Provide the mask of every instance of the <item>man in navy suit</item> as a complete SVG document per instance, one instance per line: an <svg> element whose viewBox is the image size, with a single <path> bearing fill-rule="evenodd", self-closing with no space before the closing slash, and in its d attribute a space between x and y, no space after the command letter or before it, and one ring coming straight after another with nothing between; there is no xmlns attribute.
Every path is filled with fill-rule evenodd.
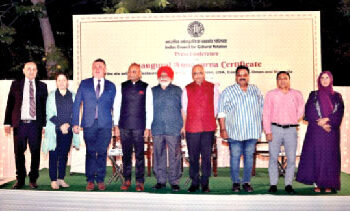
<svg viewBox="0 0 350 212"><path fill-rule="evenodd" d="M83 129L86 146L86 172L87 182L86 190L90 191L94 189L95 185L94 182L96 181L99 190L105 190L104 180L106 173L106 167L107 149L111 140L112 132L112 115L114 99L116 94L116 89L114 84L104 78L106 74L106 65L104 59L96 59L92 65L92 73L93 77L82 81L78 89L73 106L73 115L72 124L74 133L79 133L79 123L80 105L83 104L83 115L81 125Z"/></svg>
<svg viewBox="0 0 350 212"><path fill-rule="evenodd" d="M33 62L27 62L24 66L23 71L25 78L21 80L13 80L8 97L4 123L5 127L5 133L10 134L13 126L14 145L14 149L16 165L17 182L13 186L14 189L19 189L23 187L25 183L26 172L25 163L25 157L24 153L27 147L28 142L31 154L31 168L29 174L29 186L34 189L38 187L36 183L37 179L39 176L40 154L40 150L43 128L46 124L46 102L48 93L46 84L36 79L37 73L37 65Z"/></svg>

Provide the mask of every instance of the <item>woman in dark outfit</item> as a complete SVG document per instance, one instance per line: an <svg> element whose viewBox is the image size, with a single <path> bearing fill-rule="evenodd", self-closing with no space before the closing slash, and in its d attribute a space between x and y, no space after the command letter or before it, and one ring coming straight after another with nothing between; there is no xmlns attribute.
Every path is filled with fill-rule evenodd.
<svg viewBox="0 0 350 212"><path fill-rule="evenodd" d="M344 105L341 94L333 91L333 77L329 70L321 73L318 79L318 90L311 92L305 107L305 118L308 123L307 131L305 137L296 180L299 182L309 185L315 184L314 192L319 192L323 189L328 192L340 190L340 173L341 169L340 146L340 126L344 112Z"/></svg>

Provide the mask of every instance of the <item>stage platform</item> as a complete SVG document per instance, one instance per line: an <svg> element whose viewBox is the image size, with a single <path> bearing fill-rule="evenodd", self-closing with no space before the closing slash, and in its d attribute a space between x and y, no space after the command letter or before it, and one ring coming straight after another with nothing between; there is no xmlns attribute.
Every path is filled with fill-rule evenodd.
<svg viewBox="0 0 350 212"><path fill-rule="evenodd" d="M163 211L167 210L186 211L212 211L227 210L231 211L238 210L252 210L256 211L265 210L275 211L288 210L311 211L316 210L320 211L347 210L350 208L349 196L293 196L257 195L217 195L199 194L193 195L179 194L157 194L145 193L123 192L78 192L56 191L41 191L19 190L12 190L2 189L0 192L0 210L9 210L24 211L28 210L35 211L59 211L63 210L67 211L97 211L108 210L119 211L130 210Z"/></svg>

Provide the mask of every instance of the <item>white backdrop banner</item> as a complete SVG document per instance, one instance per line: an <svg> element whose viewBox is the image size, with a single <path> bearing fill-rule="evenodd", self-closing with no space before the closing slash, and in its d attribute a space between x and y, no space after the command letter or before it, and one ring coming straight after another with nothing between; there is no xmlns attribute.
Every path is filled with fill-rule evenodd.
<svg viewBox="0 0 350 212"><path fill-rule="evenodd" d="M126 80L127 69L131 63L135 62L141 64L142 80L153 86L158 84L156 74L159 67L165 65L171 66L175 73L174 84L183 87L192 81L191 69L194 64L202 64L206 72L206 79L218 85L221 91L230 85L235 83L235 71L237 66L246 64L250 69L250 83L255 84L260 88L263 94L276 87L276 73L281 70L288 71L291 76L291 86L301 91L306 101L310 91L316 88L316 78L321 71L320 12L308 11L306 12L237 12L203 13L173 13L139 14L78 15L73 17L74 77L74 86L77 88L81 80L91 77L92 62L98 58L105 59L107 67L107 78L117 85ZM219 166L228 166L228 147L218 141L219 159ZM299 130L299 137L298 154L300 154L306 128L306 125L302 124Z"/></svg>
<svg viewBox="0 0 350 212"><path fill-rule="evenodd" d="M107 78L118 84L126 80L126 73L129 65L134 62L141 64L144 80L153 86L157 84L156 75L157 69L163 65L170 65L175 71L174 83L182 87L192 81L191 68L194 64L202 64L205 68L207 80L219 85L221 90L234 82L235 70L238 65L247 65L251 71L251 83L257 85L264 94L269 90L276 87L276 72L283 70L290 72L293 87L302 91L305 99L308 93L315 88L315 80L321 69L320 24L320 12L307 12L241 12L197 13L125 14L99 15L79 15L73 17L74 33L74 76L75 86L79 85L80 81L91 76L91 66L94 59L103 58L106 62L108 71Z"/></svg>

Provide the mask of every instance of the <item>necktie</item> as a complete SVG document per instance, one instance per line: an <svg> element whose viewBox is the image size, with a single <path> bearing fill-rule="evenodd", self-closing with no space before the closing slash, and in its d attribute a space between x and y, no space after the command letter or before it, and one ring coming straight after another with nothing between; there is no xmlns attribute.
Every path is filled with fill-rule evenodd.
<svg viewBox="0 0 350 212"><path fill-rule="evenodd" d="M102 80L98 80L98 85L97 83L95 94L96 92L96 98L99 99L100 95L100 81ZM99 118L98 117L98 104L97 102L96 108L95 119Z"/></svg>
<svg viewBox="0 0 350 212"><path fill-rule="evenodd" d="M96 87L96 92L95 90L96 94L96 98L98 99L100 94L100 81L102 80L98 80L98 83Z"/></svg>
<svg viewBox="0 0 350 212"><path fill-rule="evenodd" d="M36 114L36 107L34 93L33 82L31 81L28 82L30 83L29 90L30 104L30 108L29 113L32 118L34 118Z"/></svg>

